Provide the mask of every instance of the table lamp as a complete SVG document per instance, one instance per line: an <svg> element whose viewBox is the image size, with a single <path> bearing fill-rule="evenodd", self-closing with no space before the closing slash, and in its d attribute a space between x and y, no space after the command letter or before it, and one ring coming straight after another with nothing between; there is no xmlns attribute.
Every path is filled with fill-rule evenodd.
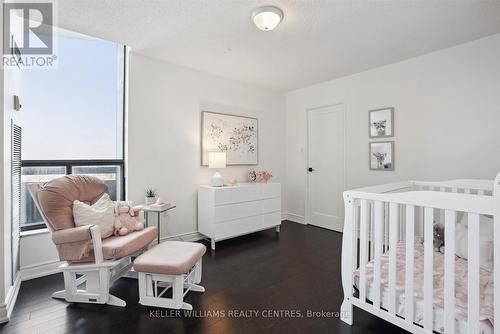
<svg viewBox="0 0 500 334"><path fill-rule="evenodd" d="M211 186L218 187L222 187L224 184L224 180L223 178L218 171L218 169L225 168L226 168L226 152L209 152L209 168L213 169L217 169L211 180Z"/></svg>

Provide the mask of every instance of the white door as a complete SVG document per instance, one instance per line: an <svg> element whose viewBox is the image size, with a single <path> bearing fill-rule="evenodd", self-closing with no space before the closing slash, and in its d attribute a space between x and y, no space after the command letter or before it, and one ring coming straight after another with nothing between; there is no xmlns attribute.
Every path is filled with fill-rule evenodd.
<svg viewBox="0 0 500 334"><path fill-rule="evenodd" d="M308 219L308 223L317 226L342 232L343 226L344 205L342 195L344 188L344 114L342 104L313 109L308 111Z"/></svg>

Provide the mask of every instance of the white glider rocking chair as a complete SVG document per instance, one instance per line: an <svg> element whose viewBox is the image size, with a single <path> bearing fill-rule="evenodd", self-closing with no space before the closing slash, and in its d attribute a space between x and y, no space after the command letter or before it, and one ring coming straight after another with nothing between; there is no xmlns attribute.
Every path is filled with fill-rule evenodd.
<svg viewBox="0 0 500 334"><path fill-rule="evenodd" d="M85 175L68 175L50 181L44 184L29 184L28 188L40 213L52 235L52 239L56 246L60 260L65 262L59 266L63 273L65 289L54 293L51 297L64 299L69 302L106 304L124 307L127 302L109 293L110 286L118 279L128 273L132 267L132 258L146 250L148 246L157 236L157 227L151 227L119 237L113 236L101 240L100 226L90 225L76 227L74 222L72 208L74 200L92 204L108 191L107 186L97 178Z"/></svg>

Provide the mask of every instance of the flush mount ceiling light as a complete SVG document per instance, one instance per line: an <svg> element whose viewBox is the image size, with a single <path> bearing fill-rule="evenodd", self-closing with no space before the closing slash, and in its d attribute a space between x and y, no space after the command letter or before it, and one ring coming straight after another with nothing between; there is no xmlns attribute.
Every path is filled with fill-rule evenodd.
<svg viewBox="0 0 500 334"><path fill-rule="evenodd" d="M263 31L270 31L277 27L283 18L283 12L279 8L271 6L267 6L258 8L252 12L252 20L257 27L258 28Z"/></svg>

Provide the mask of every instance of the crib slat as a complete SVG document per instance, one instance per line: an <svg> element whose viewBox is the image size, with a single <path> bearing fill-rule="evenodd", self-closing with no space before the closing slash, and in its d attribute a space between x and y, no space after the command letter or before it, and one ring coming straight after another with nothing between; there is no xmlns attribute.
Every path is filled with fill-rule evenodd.
<svg viewBox="0 0 500 334"><path fill-rule="evenodd" d="M401 241L403 241L405 240L406 228L406 209L404 206L400 206L402 207L401 212L401 219L402 223L400 225L402 230L401 237Z"/></svg>
<svg viewBox="0 0 500 334"><path fill-rule="evenodd" d="M370 239L369 237L370 243L370 250L369 261L371 261L373 259L374 255L374 228L375 230L374 223L374 203L371 203L370 208Z"/></svg>
<svg viewBox="0 0 500 334"><path fill-rule="evenodd" d="M366 298L366 275L367 253L367 244L368 242L367 237L367 233L369 213L368 211L369 207L368 201L364 200L361 200L360 215L360 272L359 291L360 289L359 297L362 302L365 302Z"/></svg>
<svg viewBox="0 0 500 334"><path fill-rule="evenodd" d="M500 282L500 256L495 256L500 254L500 206L496 205L495 210L494 218L493 245L494 249L493 250L494 254L493 261L493 282ZM494 284L494 319L500 319L500 284L496 283L498 284ZM500 194L500 176L496 176L494 184L494 188L492 192L488 191L487 193L491 193L497 199ZM494 326L494 334L500 334L500 326L496 325L498 326Z"/></svg>
<svg viewBox="0 0 500 334"><path fill-rule="evenodd" d="M384 247L384 253L387 252L389 244L389 224L388 203L384 203Z"/></svg>
<svg viewBox="0 0 500 334"><path fill-rule="evenodd" d="M500 254L500 208L497 207L496 212L494 219L494 240L493 244L494 250L494 254ZM500 284L494 284L494 319L500 319ZM494 282L500 282L500 256L494 256L494 264L493 278ZM500 185L496 179L495 184L495 189L494 194L496 197L500 189ZM494 326L494 334L500 334L500 325Z"/></svg>
<svg viewBox="0 0 500 334"><path fill-rule="evenodd" d="M424 284L424 329L430 332L433 330L433 230L434 208L425 208L424 213Z"/></svg>
<svg viewBox="0 0 500 334"><path fill-rule="evenodd" d="M353 233L352 237L353 241L353 245L352 260L352 272L353 272L359 267L358 258L358 253L359 246L358 244L359 240L358 236L359 230L359 216L360 218L359 211L359 205L355 205L354 207L353 205L354 216Z"/></svg>
<svg viewBox="0 0 500 334"><path fill-rule="evenodd" d="M413 324L414 318L414 233L415 211L415 207L411 205L406 205L406 255L405 278L405 315L407 323Z"/></svg>
<svg viewBox="0 0 500 334"><path fill-rule="evenodd" d="M398 204L394 203L390 203L389 210L389 292L388 309L390 314L395 315L396 311L396 270L397 272L396 264L397 256L396 258L397 247L398 225L399 209Z"/></svg>
<svg viewBox="0 0 500 334"><path fill-rule="evenodd" d="M468 333L479 333L479 287L480 283L479 268L479 244L480 240L479 227L479 214L469 213L468 216L468 324Z"/></svg>
<svg viewBox="0 0 500 334"><path fill-rule="evenodd" d="M445 267L444 280L444 326L445 334L451 334L455 333L455 229L456 213L455 211L445 210L445 256L444 263Z"/></svg>
<svg viewBox="0 0 500 334"><path fill-rule="evenodd" d="M398 217L399 223L399 228L398 226L399 232L398 241L404 241L404 235L405 221L404 210L404 206L401 206L401 208L399 211L399 219Z"/></svg>
<svg viewBox="0 0 500 334"><path fill-rule="evenodd" d="M418 207L418 225L417 229L418 233L418 236L423 239L424 233L424 208L422 207Z"/></svg>
<svg viewBox="0 0 500 334"><path fill-rule="evenodd" d="M384 208L382 202L377 201L374 205L374 223L375 227L374 244L374 281L373 306L378 309L380 306L380 300L381 294L380 289L381 267L381 258L383 238L383 212Z"/></svg>

